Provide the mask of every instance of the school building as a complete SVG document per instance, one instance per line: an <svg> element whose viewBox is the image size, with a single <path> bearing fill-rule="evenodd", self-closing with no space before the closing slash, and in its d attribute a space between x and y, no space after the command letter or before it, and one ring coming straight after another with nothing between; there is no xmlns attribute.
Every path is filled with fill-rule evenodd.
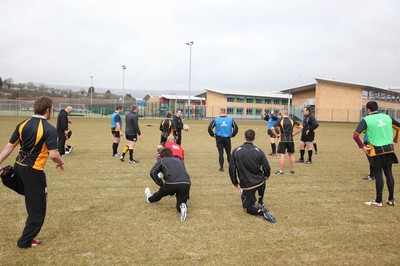
<svg viewBox="0 0 400 266"><path fill-rule="evenodd" d="M292 103L290 108L292 115L302 118L301 110L305 106L311 106L314 110L315 115L318 121L347 122L359 122L366 114L365 106L367 102L373 100L377 102L381 112L384 112L397 119L400 115L400 111L398 105L400 98L400 92L393 90L363 85L316 78L316 83L299 87L287 89L280 92L291 95Z"/></svg>
<svg viewBox="0 0 400 266"><path fill-rule="evenodd" d="M233 118L248 119L261 119L265 112L273 110L277 111L288 107L290 95L281 93L253 94L248 92L236 93L229 91L209 89L205 89L205 92L195 96L205 98L205 104L206 110L204 115L208 118L214 118L218 116L221 108L222 107L226 108L228 115Z"/></svg>
<svg viewBox="0 0 400 266"><path fill-rule="evenodd" d="M248 91L238 92L234 92L227 90L206 89L203 93L190 97L190 106L188 105L189 99L188 95L162 95L155 97L148 95L143 99L146 101L146 115L156 117L164 117L167 111L175 112L178 108L183 111L183 118L195 119L212 118L219 116L219 112L222 107L226 108L228 115L233 118L240 119L244 119L257 120L262 118L265 112L273 110L277 112L282 109L287 109L292 118L303 120L302 109L306 106L310 106L318 121L343 122L358 122L366 115L365 106L368 101L372 100L377 101L381 112L385 112L396 119L400 117L399 103L400 97L400 91L398 90L380 88L366 85L356 84L315 78L315 83L303 86L283 90L279 92L274 92L262 94L255 94Z"/></svg>

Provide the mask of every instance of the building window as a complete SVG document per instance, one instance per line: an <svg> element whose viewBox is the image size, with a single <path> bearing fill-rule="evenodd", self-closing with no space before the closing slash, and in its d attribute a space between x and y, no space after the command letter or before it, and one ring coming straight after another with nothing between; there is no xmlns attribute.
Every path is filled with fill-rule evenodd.
<svg viewBox="0 0 400 266"><path fill-rule="evenodd" d="M369 99L369 91L363 91L363 97L362 95L363 99Z"/></svg>
<svg viewBox="0 0 400 266"><path fill-rule="evenodd" d="M286 99L282 99L282 105L288 105L288 100Z"/></svg>
<svg viewBox="0 0 400 266"><path fill-rule="evenodd" d="M262 104L263 102L264 101L260 98L256 98L256 103L258 104Z"/></svg>
<svg viewBox="0 0 400 266"><path fill-rule="evenodd" d="M246 98L246 103L253 103L254 101L254 99L252 98L248 98L250 97Z"/></svg>
<svg viewBox="0 0 400 266"><path fill-rule="evenodd" d="M239 103L243 103L244 101L244 97L237 97L237 102Z"/></svg>
<svg viewBox="0 0 400 266"><path fill-rule="evenodd" d="M380 99L382 101L386 101L386 93L385 92L381 92Z"/></svg>
<svg viewBox="0 0 400 266"><path fill-rule="evenodd" d="M266 105L267 104L271 104L271 99L267 98L265 100Z"/></svg>
<svg viewBox="0 0 400 266"><path fill-rule="evenodd" d="M262 115L262 109L261 108L257 108L256 110L256 114L257 116Z"/></svg>
<svg viewBox="0 0 400 266"><path fill-rule="evenodd" d="M246 111L246 115L253 115L253 108L247 108Z"/></svg>
<svg viewBox="0 0 400 266"><path fill-rule="evenodd" d="M279 105L280 103L280 99L274 99L274 104L275 104Z"/></svg>
<svg viewBox="0 0 400 266"><path fill-rule="evenodd" d="M234 108L230 107L227 108L227 112L228 116L230 113L231 115L234 114Z"/></svg>
<svg viewBox="0 0 400 266"><path fill-rule="evenodd" d="M228 96L227 98L227 102L234 102L234 97L232 96Z"/></svg>
<svg viewBox="0 0 400 266"><path fill-rule="evenodd" d="M244 108L240 107L238 108L237 109L237 114L239 115L243 115L243 109Z"/></svg>

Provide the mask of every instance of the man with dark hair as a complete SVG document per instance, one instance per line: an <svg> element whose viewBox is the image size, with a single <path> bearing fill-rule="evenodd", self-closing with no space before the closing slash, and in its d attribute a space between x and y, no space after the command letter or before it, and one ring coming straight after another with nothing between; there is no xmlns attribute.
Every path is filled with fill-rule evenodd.
<svg viewBox="0 0 400 266"><path fill-rule="evenodd" d="M120 137L123 136L122 130L123 130L121 113L123 112L123 107L121 106L117 106L114 113L112 114L111 121L111 130L112 134L114 137L112 148L113 152L113 157L119 157L120 155L118 152L118 148L120 141Z"/></svg>
<svg viewBox="0 0 400 266"><path fill-rule="evenodd" d="M308 159L305 163L307 164L312 164L313 143L314 137L314 131L319 125L317 121L313 115L311 113L311 107L307 106L303 108L304 119L303 117L303 125L302 133L300 141L300 159L296 162L303 163L304 163L304 162L305 148L306 146L308 153Z"/></svg>
<svg viewBox="0 0 400 266"><path fill-rule="evenodd" d="M235 121L231 118L226 115L226 109L221 107L220 112L220 116L212 120L208 127L208 132L210 136L216 139L216 145L218 150L219 156L219 162L220 166L219 171L224 172L224 158L223 153L225 149L227 157L228 164L230 162L231 150L231 137L235 137L238 132L238 127ZM213 130L215 127L215 133Z"/></svg>
<svg viewBox="0 0 400 266"><path fill-rule="evenodd" d="M128 144L124 147L123 152L120 158L120 159L123 163L125 154L129 151L129 163L139 163L139 161L135 160L133 157L133 149L138 139L139 136L140 138L141 132L139 126L137 112L137 107L136 105L132 105L129 112L126 115L125 135L128 142Z"/></svg>
<svg viewBox="0 0 400 266"><path fill-rule="evenodd" d="M150 171L150 176L156 184L160 186L159 190L151 196L151 190L147 187L145 190L145 194L146 198L149 203L157 202L167 195L176 195L176 208L180 214L180 218L183 222L187 217L187 200L189 199L190 185L191 187L190 177L181 159L172 155L172 152L170 148L163 148L160 152L160 159L154 165ZM159 173L163 173L163 179L159 178Z"/></svg>
<svg viewBox="0 0 400 266"><path fill-rule="evenodd" d="M161 132L160 145L164 146L165 143L168 137L168 136L172 135L173 137L174 133L174 124L172 120L172 114L171 112L167 112L166 117L166 119L162 120L159 128Z"/></svg>
<svg viewBox="0 0 400 266"><path fill-rule="evenodd" d="M398 163L398 160L394 150L393 142L397 142L398 132L400 129L400 123L388 115L383 113L378 113L378 104L374 101L369 101L366 105L366 111L368 115L361 120L356 129L353 135L353 138L359 146L370 157L370 165L372 166L375 177L376 191L376 196L375 200L365 202L366 205L380 207L382 206L383 190L384 184L382 172L383 171L385 175L389 193L388 199L384 202L390 206L395 206L394 197L394 178L392 172L392 163ZM363 134L364 131L366 135L367 145L365 145L358 135ZM397 131L394 138L393 129Z"/></svg>
<svg viewBox="0 0 400 266"><path fill-rule="evenodd" d="M68 125L70 122L68 119L68 114L70 114L73 110L72 106L68 106L64 109L60 110L60 111L57 118L57 124L58 144L58 150L61 156L65 156L65 151L66 141L68 137L69 130Z"/></svg>
<svg viewBox="0 0 400 266"><path fill-rule="evenodd" d="M270 175L270 166L264 152L253 144L255 137L255 131L251 129L245 131L245 143L233 150L229 166L229 172L232 183L236 189L240 188L241 192L242 206L246 212L252 215L259 215L272 223L276 222L275 218L269 213L268 209L264 207L262 200L265 192L266 181ZM255 205L256 199L255 194L258 190L259 199L258 204L261 208L256 208Z"/></svg>
<svg viewBox="0 0 400 266"><path fill-rule="evenodd" d="M17 145L20 144L20 150L16 158L14 166L14 177L10 182L14 183L14 189L17 193L25 196L25 204L28 215L23 232L17 243L18 247L23 248L27 248L41 244L41 240L34 239L39 233L45 220L47 200L47 187L46 176L43 170L48 156L57 164L57 167L60 172L64 172L64 163L58 151L57 142L57 129L47 121L51 118L53 102L51 98L43 96L37 99L34 104L34 109L35 115L18 124L7 145L0 154L0 165L7 159Z"/></svg>
<svg viewBox="0 0 400 266"><path fill-rule="evenodd" d="M177 144L181 145L182 138L182 134L183 124L181 118L181 110L177 110L175 115L173 118L174 129L175 141Z"/></svg>
<svg viewBox="0 0 400 266"><path fill-rule="evenodd" d="M281 110L281 117L271 128L272 134L277 137L278 137L277 129L279 129L280 135L280 141L278 147L278 152L280 155L280 165L279 170L274 173L279 174L284 174L285 154L287 150L289 156L290 162L290 166L291 168L290 173L293 174L295 173L295 159L294 155L295 149L294 147L293 136L297 134L302 130L302 126L298 122L294 121L288 117L288 110ZM293 132L295 126L298 130L294 133Z"/></svg>

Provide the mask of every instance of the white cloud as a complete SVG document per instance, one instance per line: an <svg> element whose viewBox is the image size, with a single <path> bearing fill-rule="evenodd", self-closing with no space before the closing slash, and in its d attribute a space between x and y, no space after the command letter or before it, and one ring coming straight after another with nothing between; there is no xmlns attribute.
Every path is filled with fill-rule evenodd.
<svg viewBox="0 0 400 266"><path fill-rule="evenodd" d="M35 1L7 0L1 2L2 15L0 19L0 77L5 78L12 77L17 82L39 81L51 84L88 85L93 74L95 86L117 89L122 87L122 64L127 65L125 80L126 88L137 89L183 90L188 89L189 47L184 43L194 41L192 48L192 89L216 88L260 91L281 89L308 84L315 77L386 87L399 87L400 53L399 20L400 2L396 0L364 0L344 1L291 0L209 1L158 0L142 1L117 0L113 1L59 1L41 0Z"/></svg>

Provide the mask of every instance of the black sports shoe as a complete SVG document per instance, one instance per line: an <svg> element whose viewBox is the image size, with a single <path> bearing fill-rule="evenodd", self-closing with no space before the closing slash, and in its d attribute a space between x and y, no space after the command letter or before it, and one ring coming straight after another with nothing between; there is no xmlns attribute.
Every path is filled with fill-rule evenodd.
<svg viewBox="0 0 400 266"><path fill-rule="evenodd" d="M304 163L304 159L300 159L295 162L299 163Z"/></svg>
<svg viewBox="0 0 400 266"><path fill-rule="evenodd" d="M120 159L123 163L124 161L124 156L122 155L121 154Z"/></svg>
<svg viewBox="0 0 400 266"><path fill-rule="evenodd" d="M220 173L221 172L224 172L224 169L223 168L219 168Z"/></svg>
<svg viewBox="0 0 400 266"><path fill-rule="evenodd" d="M140 162L134 159L133 160L129 160L129 163L138 163Z"/></svg>
<svg viewBox="0 0 400 266"><path fill-rule="evenodd" d="M265 207L263 203L264 202L259 202L258 205L258 209L260 210L264 208Z"/></svg>
<svg viewBox="0 0 400 266"><path fill-rule="evenodd" d="M371 176L369 175L364 177L363 176L363 180L368 180L368 181L376 179L373 177L375 176Z"/></svg>
<svg viewBox="0 0 400 266"><path fill-rule="evenodd" d="M312 164L312 161L310 160L308 160L304 163L307 164Z"/></svg>

